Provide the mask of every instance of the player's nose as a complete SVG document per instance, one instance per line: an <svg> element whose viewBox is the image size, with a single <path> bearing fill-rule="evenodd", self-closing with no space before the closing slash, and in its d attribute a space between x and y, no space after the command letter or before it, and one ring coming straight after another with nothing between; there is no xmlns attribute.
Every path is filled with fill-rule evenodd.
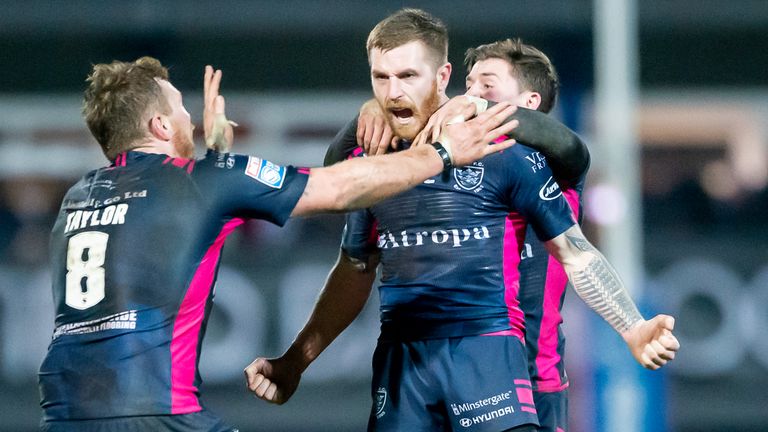
<svg viewBox="0 0 768 432"><path fill-rule="evenodd" d="M395 100L399 99L403 96L402 87L399 79L393 77L389 79L388 87L388 91L387 95L390 100Z"/></svg>
<svg viewBox="0 0 768 432"><path fill-rule="evenodd" d="M465 95L477 97L481 97L482 96L482 92L480 90L480 86L475 83L475 84L468 86Z"/></svg>

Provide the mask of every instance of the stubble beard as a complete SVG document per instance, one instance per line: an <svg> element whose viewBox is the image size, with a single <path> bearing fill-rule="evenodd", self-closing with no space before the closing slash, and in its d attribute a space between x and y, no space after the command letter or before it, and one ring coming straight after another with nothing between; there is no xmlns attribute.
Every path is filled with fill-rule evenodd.
<svg viewBox="0 0 768 432"><path fill-rule="evenodd" d="M189 134L177 133L172 136L171 142L175 151L180 157L185 158L194 158L194 143L191 137L191 131Z"/></svg>
<svg viewBox="0 0 768 432"><path fill-rule="evenodd" d="M388 111L387 120L395 135L404 140L413 141L418 134L424 127L427 123L431 115L436 112L440 105L440 97L437 86L437 82L435 81L431 90L421 105L417 109L412 108L414 123L407 125L403 125L397 122ZM407 105L403 108L410 108Z"/></svg>

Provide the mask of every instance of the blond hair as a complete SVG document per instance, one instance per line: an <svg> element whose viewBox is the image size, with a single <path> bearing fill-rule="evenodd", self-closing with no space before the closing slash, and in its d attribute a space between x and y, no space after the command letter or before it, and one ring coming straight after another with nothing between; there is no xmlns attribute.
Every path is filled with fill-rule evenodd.
<svg viewBox="0 0 768 432"><path fill-rule="evenodd" d="M113 61L109 64L94 64L92 70L86 81L90 83L84 93L83 115L92 134L100 145L104 154L109 160L113 160L121 153L129 150L139 144L141 140L147 136L147 125L143 123L149 120L147 116L149 112L155 110L165 113L170 113L170 107L157 80L168 80L168 71L157 59L150 57L142 57L132 62Z"/></svg>
<svg viewBox="0 0 768 432"><path fill-rule="evenodd" d="M370 33L367 40L366 46L370 62L370 53L375 47L385 52L414 41L420 41L425 45L436 68L447 62L448 42L447 29L441 20L420 9L404 8L387 17L376 25Z"/></svg>

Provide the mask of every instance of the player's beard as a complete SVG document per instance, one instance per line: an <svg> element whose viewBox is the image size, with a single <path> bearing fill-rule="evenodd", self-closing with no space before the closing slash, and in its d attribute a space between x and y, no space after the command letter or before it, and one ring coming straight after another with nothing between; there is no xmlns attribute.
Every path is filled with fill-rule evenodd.
<svg viewBox="0 0 768 432"><path fill-rule="evenodd" d="M189 128L189 133L182 133L180 128L176 130L180 131L176 133L171 137L171 142L175 151L180 157L185 158L194 158L194 142L192 139L192 127Z"/></svg>
<svg viewBox="0 0 768 432"><path fill-rule="evenodd" d="M388 115L386 116L387 120L395 135L406 140L412 141L427 123L431 115L439 108L440 102L440 96L438 92L437 81L434 81L430 92L419 107L416 107L412 104L408 104L388 103L384 110ZM398 122L392 112L393 109L410 109L412 112L413 121L405 125Z"/></svg>
<svg viewBox="0 0 768 432"><path fill-rule="evenodd" d="M171 144L178 155L184 158L190 159L195 157L195 143L192 139L193 126L189 125L186 129L177 125L176 131L171 138ZM190 132L185 133L186 130Z"/></svg>

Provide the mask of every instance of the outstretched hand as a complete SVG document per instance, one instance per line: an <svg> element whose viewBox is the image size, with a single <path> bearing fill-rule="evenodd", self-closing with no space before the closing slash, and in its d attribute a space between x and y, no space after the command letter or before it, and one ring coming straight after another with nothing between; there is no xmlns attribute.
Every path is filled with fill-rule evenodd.
<svg viewBox="0 0 768 432"><path fill-rule="evenodd" d="M231 148L234 134L233 127L238 125L234 122L227 120L225 113L225 102L224 97L219 94L219 89L222 76L222 70L214 70L212 66L206 64L204 75L204 102L203 123L206 147L222 153L228 152Z"/></svg>
<svg viewBox="0 0 768 432"><path fill-rule="evenodd" d="M285 357L273 358L275 359L258 358L245 368L244 372L248 389L253 392L255 396L268 402L280 405L288 401L296 390L300 382L302 369L288 361Z"/></svg>
<svg viewBox="0 0 768 432"><path fill-rule="evenodd" d="M623 337L634 357L646 369L656 370L673 360L680 347L679 342L672 332L675 321L672 316L659 314L650 320L641 321L630 329L622 333Z"/></svg>
<svg viewBox="0 0 768 432"><path fill-rule="evenodd" d="M515 139L506 139L500 143L491 144L499 137L510 133L519 123L516 119L505 123L506 119L513 114L517 107L507 102L501 102L467 122L448 123L444 125L438 140L448 151L454 166L461 166L469 164L488 155L508 148L515 144Z"/></svg>

